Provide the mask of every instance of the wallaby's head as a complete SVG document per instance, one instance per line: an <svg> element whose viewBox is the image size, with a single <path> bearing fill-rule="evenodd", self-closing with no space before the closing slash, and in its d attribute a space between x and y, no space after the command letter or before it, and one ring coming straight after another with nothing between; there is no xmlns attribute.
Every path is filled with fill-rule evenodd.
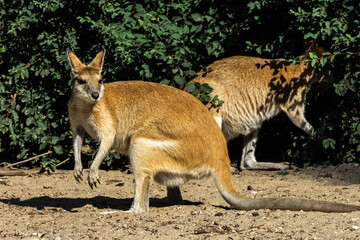
<svg viewBox="0 0 360 240"><path fill-rule="evenodd" d="M79 97L88 102L94 103L100 100L102 96L104 91L104 87L101 73L105 54L105 50L100 51L90 64L84 65L76 56L76 55L69 50L67 53L71 68L74 75L73 90L73 94Z"/></svg>
<svg viewBox="0 0 360 240"><path fill-rule="evenodd" d="M315 73L316 75L314 79L314 82L325 83L329 83L333 82L334 78L333 72L330 68L330 64L325 64L325 66L322 66L319 71L319 69L317 69ZM323 58L323 54L325 51L326 50L322 47L320 46L312 46L311 49L312 53L316 55L319 58Z"/></svg>

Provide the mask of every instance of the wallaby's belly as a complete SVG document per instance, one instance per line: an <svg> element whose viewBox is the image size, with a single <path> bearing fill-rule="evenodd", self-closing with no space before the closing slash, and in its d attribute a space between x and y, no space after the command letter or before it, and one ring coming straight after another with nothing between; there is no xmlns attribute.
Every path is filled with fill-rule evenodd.
<svg viewBox="0 0 360 240"><path fill-rule="evenodd" d="M115 137L114 142L112 147L117 151L122 154L127 155L128 155L129 152L130 140L125 134L121 135L120 134Z"/></svg>
<svg viewBox="0 0 360 240"><path fill-rule="evenodd" d="M199 179L203 178L208 177L211 175L211 171L208 169L203 168L205 169L194 169L190 171L188 169L183 171L181 170L173 170L165 169L162 171L158 171L154 177L154 180L159 184L174 187L182 185L192 179Z"/></svg>
<svg viewBox="0 0 360 240"><path fill-rule="evenodd" d="M260 128L264 121L268 120L276 115L281 111L279 106L273 103L269 103L259 104L257 103L261 102L262 96L256 101L255 99L246 102L241 100L233 99L225 97L223 100L225 101L223 105L220 108L219 112L222 119L222 131L228 141L240 135L247 135ZM254 95L253 98L257 98Z"/></svg>

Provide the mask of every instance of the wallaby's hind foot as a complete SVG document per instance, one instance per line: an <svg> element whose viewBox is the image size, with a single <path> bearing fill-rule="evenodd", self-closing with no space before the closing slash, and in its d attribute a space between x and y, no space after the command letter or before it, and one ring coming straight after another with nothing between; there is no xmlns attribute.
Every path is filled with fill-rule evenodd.
<svg viewBox="0 0 360 240"><path fill-rule="evenodd" d="M242 164L240 165L240 169L243 170L287 170L291 167L289 165L280 163L266 162L260 162L254 161L256 162L251 161L253 162Z"/></svg>
<svg viewBox="0 0 360 240"><path fill-rule="evenodd" d="M258 133L260 131L256 130L250 134L246 135L243 137L244 141L244 145L242 153L242 156L240 164L240 169L243 170L284 170L289 169L289 166L281 163L265 162L257 162L255 155L256 145Z"/></svg>

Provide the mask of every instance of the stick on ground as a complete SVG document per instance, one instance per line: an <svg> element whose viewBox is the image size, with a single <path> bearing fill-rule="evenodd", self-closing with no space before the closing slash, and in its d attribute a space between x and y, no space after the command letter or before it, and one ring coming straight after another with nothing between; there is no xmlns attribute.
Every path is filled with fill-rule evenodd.
<svg viewBox="0 0 360 240"><path fill-rule="evenodd" d="M7 166L9 168L13 166L25 163L40 157L47 155L52 153L52 151L48 151L48 152L40 154L25 160L15 163L11 164Z"/></svg>

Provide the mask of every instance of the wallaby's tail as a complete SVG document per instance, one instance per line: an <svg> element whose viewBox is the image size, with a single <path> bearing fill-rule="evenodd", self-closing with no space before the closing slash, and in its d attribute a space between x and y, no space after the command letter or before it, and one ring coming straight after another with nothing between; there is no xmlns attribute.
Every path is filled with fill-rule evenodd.
<svg viewBox="0 0 360 240"><path fill-rule="evenodd" d="M243 210L264 209L296 210L312 211L331 212L345 212L360 211L360 206L337 203L331 202L311 200L298 199L286 198L274 198L252 199L246 198L237 193L232 183L230 170L230 168L227 172L221 171L221 174L214 174L215 181L219 191L226 202L230 204L232 207Z"/></svg>

